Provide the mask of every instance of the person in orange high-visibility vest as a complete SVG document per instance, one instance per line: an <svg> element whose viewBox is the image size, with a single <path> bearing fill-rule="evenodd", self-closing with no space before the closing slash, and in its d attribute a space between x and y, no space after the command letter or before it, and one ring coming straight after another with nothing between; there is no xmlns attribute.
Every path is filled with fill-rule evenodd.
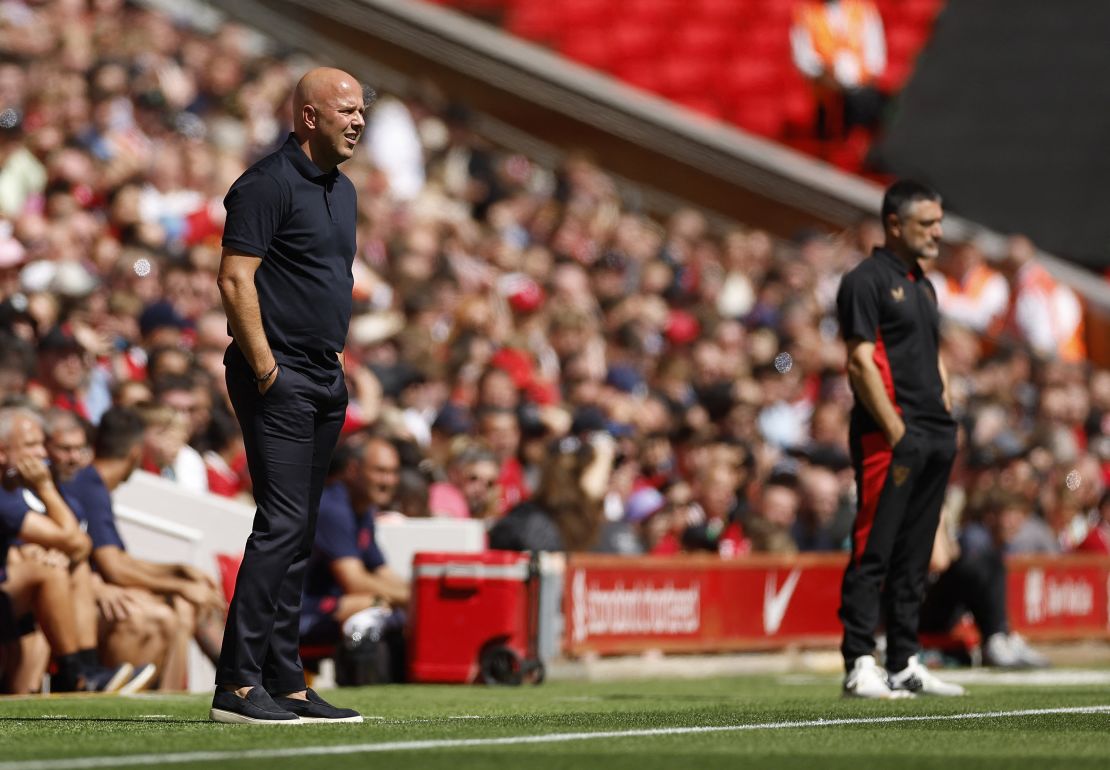
<svg viewBox="0 0 1110 770"><path fill-rule="evenodd" d="M1035 259L1036 247L1026 236L1017 235L1009 239L1005 258L1000 263L999 267L1010 283L1010 298L1006 311L989 330L988 336L1003 341L1015 341L1025 344L1039 357L1070 362L1081 362L1087 359L1083 307L1075 292L1060 283Z"/></svg>
<svg viewBox="0 0 1110 770"><path fill-rule="evenodd" d="M937 294L938 306L943 317L979 333L986 332L992 324L1004 317L1009 301L1009 286L1004 276L987 264L981 250L974 243L961 243L955 245L938 259L937 268L927 274Z"/></svg>
<svg viewBox="0 0 1110 770"><path fill-rule="evenodd" d="M846 133L855 126L875 127L883 105L883 98L876 83L886 68L886 48L882 20L874 4L868 0L805 0L796 6L793 25L790 33L793 58L796 66L814 85L818 100L818 132L825 137Z"/></svg>

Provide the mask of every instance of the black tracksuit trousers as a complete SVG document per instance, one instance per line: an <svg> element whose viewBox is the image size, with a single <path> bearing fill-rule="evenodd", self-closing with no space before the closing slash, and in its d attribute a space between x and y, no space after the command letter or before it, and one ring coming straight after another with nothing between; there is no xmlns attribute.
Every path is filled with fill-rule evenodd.
<svg viewBox="0 0 1110 770"><path fill-rule="evenodd" d="M886 664L889 671L901 671L919 648L918 633L919 616L936 529L956 450L955 431L923 430L910 424L905 435L892 450L882 433L851 434L851 451L856 474L858 503L850 561L843 576L840 616L845 631L841 649L848 669L858 656L873 654L880 618L886 618L887 653Z"/></svg>

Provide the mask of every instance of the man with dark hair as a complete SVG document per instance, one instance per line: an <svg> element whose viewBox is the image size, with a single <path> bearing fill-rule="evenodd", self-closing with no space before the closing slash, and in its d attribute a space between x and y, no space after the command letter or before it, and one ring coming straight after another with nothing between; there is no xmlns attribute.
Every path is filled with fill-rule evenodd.
<svg viewBox="0 0 1110 770"><path fill-rule="evenodd" d="M126 695L146 688L156 676L158 666L163 665L177 621L171 609L148 594L108 583L98 574L93 574L87 563L71 572L74 596L92 597L96 602L79 601L78 623L89 640L99 638L98 651L105 661L118 665L125 663L135 665L135 673L120 691ZM89 521L83 505L68 489L69 484L88 466L91 459L89 441L91 426L74 413L55 408L46 413L45 420L46 447L51 463L51 471L56 485L62 492L82 527L88 527Z"/></svg>
<svg viewBox="0 0 1110 770"><path fill-rule="evenodd" d="M848 349L848 374L855 399L850 428L850 442L857 483L857 514L853 530L851 558L844 574L840 615L845 630L841 650L846 663L845 695L872 698L911 697L915 695L962 695L964 689L934 677L918 660L918 621L932 545L956 449L956 425L950 413L945 370L939 355L939 318L935 295L920 263L938 257L943 213L939 194L924 185L903 179L888 188L881 207L886 243L843 278L837 297L838 320ZM875 662L874 651L881 610L886 610L887 673Z"/></svg>
<svg viewBox="0 0 1110 770"><path fill-rule="evenodd" d="M190 565L152 562L130 555L117 529L111 492L128 479L141 461L145 424L138 412L125 408L113 407L103 415L96 434L94 460L63 485L64 491L81 505L92 545L92 559L105 583L133 590L147 604L156 600L172 609L172 618L163 622L161 631L169 637L162 662L161 689L180 690L186 686L186 666L189 640L195 638L203 651L213 660L217 655L219 638L222 632L219 622L224 608L223 598L213 578Z"/></svg>
<svg viewBox="0 0 1110 770"><path fill-rule="evenodd" d="M345 345L351 315L357 203L354 185L337 167L352 156L365 126L366 95L356 79L344 71L320 67L305 73L292 94L294 129L280 149L257 162L235 182L224 200L227 213L218 283L233 340L225 355L228 392L242 429L257 508L229 612L210 719L239 724L297 724L303 722L362 722L362 716L350 709L336 709L307 688L298 649L301 595L327 469L345 418L347 394L339 353Z"/></svg>

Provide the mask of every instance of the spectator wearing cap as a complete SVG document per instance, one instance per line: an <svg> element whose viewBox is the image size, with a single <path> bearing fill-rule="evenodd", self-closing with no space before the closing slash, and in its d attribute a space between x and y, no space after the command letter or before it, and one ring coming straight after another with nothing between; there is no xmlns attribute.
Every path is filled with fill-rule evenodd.
<svg viewBox="0 0 1110 770"><path fill-rule="evenodd" d="M84 419L95 422L108 405L109 393L90 390L90 369L85 351L68 326L62 325L53 328L42 337L38 344L38 380L28 387L32 398L46 406L58 408L73 412Z"/></svg>
<svg viewBox="0 0 1110 770"><path fill-rule="evenodd" d="M186 330L190 328L189 323L169 301L159 300L147 306L139 316L139 325L144 347L149 350L160 347L180 347L186 344Z"/></svg>
<svg viewBox="0 0 1110 770"><path fill-rule="evenodd" d="M651 553L660 539L669 527L669 523L663 519L667 505L667 499L660 491L651 487L643 487L632 493L625 504L625 521L634 527L639 537L640 546L642 553Z"/></svg>

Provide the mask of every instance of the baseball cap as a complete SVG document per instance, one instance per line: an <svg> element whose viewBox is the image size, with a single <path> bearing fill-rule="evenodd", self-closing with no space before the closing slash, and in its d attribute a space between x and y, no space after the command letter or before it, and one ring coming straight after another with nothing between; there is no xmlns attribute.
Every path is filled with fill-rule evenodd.
<svg viewBox="0 0 1110 770"><path fill-rule="evenodd" d="M625 393L641 393L645 387L644 379L634 367L623 365L615 365L609 368L605 380L606 384Z"/></svg>
<svg viewBox="0 0 1110 770"><path fill-rule="evenodd" d="M644 487L632 493L626 502L625 511L625 518L632 523L637 523L644 520L664 507L666 500L663 494L653 487Z"/></svg>
<svg viewBox="0 0 1110 770"><path fill-rule="evenodd" d="M674 345L686 345L695 340L700 335L700 325L697 319L689 312L673 308L669 313L665 322L664 333L670 343Z"/></svg>
<svg viewBox="0 0 1110 770"><path fill-rule="evenodd" d="M468 409L457 404L448 402L441 409L431 426L432 430L451 436L462 434L469 434L473 429L474 423Z"/></svg>
<svg viewBox="0 0 1110 770"><path fill-rule="evenodd" d="M38 340L38 351L41 353L79 351L83 349L66 325L56 325Z"/></svg>
<svg viewBox="0 0 1110 770"><path fill-rule="evenodd" d="M542 287L528 275L521 273L511 273L500 279L498 283L499 290L506 298L509 305L515 312L526 313L534 311L541 307L546 299L546 295Z"/></svg>
<svg viewBox="0 0 1110 770"><path fill-rule="evenodd" d="M168 301L160 300L147 306L139 316L139 323L141 334L145 336L160 328L175 328L181 330L188 328L189 323Z"/></svg>

